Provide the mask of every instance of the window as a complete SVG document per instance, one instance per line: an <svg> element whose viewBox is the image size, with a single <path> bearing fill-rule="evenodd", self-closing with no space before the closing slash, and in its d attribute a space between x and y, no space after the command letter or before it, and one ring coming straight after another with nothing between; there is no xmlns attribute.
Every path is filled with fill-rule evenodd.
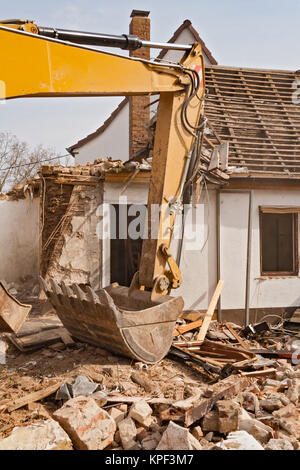
<svg viewBox="0 0 300 470"><path fill-rule="evenodd" d="M298 275L298 214L290 211L286 213L265 213L261 211L260 216L261 255L261 274L274 276L279 275Z"/></svg>

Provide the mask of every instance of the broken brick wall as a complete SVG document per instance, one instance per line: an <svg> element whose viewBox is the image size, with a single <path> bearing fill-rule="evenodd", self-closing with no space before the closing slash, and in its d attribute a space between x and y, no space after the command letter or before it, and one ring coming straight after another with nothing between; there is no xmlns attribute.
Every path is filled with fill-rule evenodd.
<svg viewBox="0 0 300 470"><path fill-rule="evenodd" d="M102 244L97 234L97 227L99 223L98 207L102 202L102 183L98 177L76 177L69 175L62 176L56 175L44 175L44 197L41 197L41 223L43 227L42 234L41 263L40 268L42 276L47 279L52 276L58 283L63 280L68 284L75 283L87 283L96 288L101 287L102 271Z"/></svg>

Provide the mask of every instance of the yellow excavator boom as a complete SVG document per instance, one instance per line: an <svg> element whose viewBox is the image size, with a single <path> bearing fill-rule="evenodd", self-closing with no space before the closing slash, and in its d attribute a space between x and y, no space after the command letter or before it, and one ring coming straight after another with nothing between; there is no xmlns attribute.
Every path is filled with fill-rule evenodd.
<svg viewBox="0 0 300 470"><path fill-rule="evenodd" d="M180 271L170 252L175 213L171 206L181 202L183 185L186 179L192 152L196 150L203 113L204 75L203 57L200 44L185 47L186 52L179 64L162 63L127 57L93 49L89 46L67 42L44 36L82 37L71 32L38 27L35 23L11 20L0 25L0 60L2 65L0 75L0 99L27 97L111 96L160 94L148 202L148 238L143 241L139 272L135 275L130 289L113 285L95 292L90 289L83 291L77 286L58 285L52 280L51 286L44 282L43 287L65 325L74 336L139 360L152 363L162 358L169 350L176 320L183 307L183 301L180 297L174 298L167 296L171 288L179 287L181 280ZM165 211L161 211L154 233L151 221L151 209L152 205L166 207L170 214L170 225L167 231L163 229ZM124 35L126 42L140 48L138 39ZM87 32L81 41L88 43Z"/></svg>

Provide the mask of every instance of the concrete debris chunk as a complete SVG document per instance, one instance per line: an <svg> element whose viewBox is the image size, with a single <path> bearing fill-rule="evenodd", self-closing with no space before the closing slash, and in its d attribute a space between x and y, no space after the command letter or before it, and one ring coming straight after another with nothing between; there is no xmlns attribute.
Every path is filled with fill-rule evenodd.
<svg viewBox="0 0 300 470"><path fill-rule="evenodd" d="M108 446L114 439L114 434L116 430L116 424L106 411L102 410L92 398L88 397L79 396L68 401L58 410L53 414L53 418L58 421L71 438L77 450L101 450Z"/></svg>
<svg viewBox="0 0 300 470"><path fill-rule="evenodd" d="M101 407L107 404L108 399L108 395L105 392L101 391L96 391L89 396L94 399L98 405L99 406Z"/></svg>
<svg viewBox="0 0 300 470"><path fill-rule="evenodd" d="M157 446L160 441L161 437L162 436L158 433L156 433L144 438L141 442L142 448L145 450L152 450L156 449Z"/></svg>
<svg viewBox="0 0 300 470"><path fill-rule="evenodd" d="M283 418L283 417L287 418L292 417L296 414L299 414L300 412L299 412L294 404L291 403L287 405L279 410L273 412L273 415L279 418Z"/></svg>
<svg viewBox="0 0 300 470"><path fill-rule="evenodd" d="M117 408L114 407L109 410L109 415L115 420L116 424L120 423L125 417L125 413Z"/></svg>
<svg viewBox="0 0 300 470"><path fill-rule="evenodd" d="M144 427L139 427L136 429L137 433L136 437L139 442L140 442L147 437L149 437L149 431Z"/></svg>
<svg viewBox="0 0 300 470"><path fill-rule="evenodd" d="M189 432L189 430L178 425L171 421L170 422L161 439L155 450L202 450L202 447L198 440Z"/></svg>
<svg viewBox="0 0 300 470"><path fill-rule="evenodd" d="M119 432L120 438L122 445L125 450L129 450L133 448L135 446L136 442L137 430L133 420L129 415L127 418L121 421L118 425Z"/></svg>
<svg viewBox="0 0 300 470"><path fill-rule="evenodd" d="M152 409L145 400L140 400L140 401L133 403L130 409L129 414L130 417L136 420L136 421L144 426L148 427L151 425L152 421L151 414L152 416Z"/></svg>
<svg viewBox="0 0 300 470"><path fill-rule="evenodd" d="M51 419L43 421L39 421L29 426L23 427L15 427L12 431L9 437L0 440L0 450L71 450L73 449L71 440L68 435L60 426L57 422Z"/></svg>
<svg viewBox="0 0 300 470"><path fill-rule="evenodd" d="M258 398L255 393L249 392L244 392L242 393L243 403L243 407L248 411L254 412L256 417L257 416L260 414L260 404Z"/></svg>
<svg viewBox="0 0 300 470"><path fill-rule="evenodd" d="M256 361L252 364L252 368L256 370L262 369L266 367L266 368L273 367L276 365L276 361L272 359L265 358L257 354L257 361Z"/></svg>
<svg viewBox="0 0 300 470"><path fill-rule="evenodd" d="M245 431L253 436L257 440L262 443L267 443L269 439L273 437L273 431L271 427L265 424L258 420L253 418L242 408L239 418L239 431Z"/></svg>
<svg viewBox="0 0 300 470"><path fill-rule="evenodd" d="M265 450L294 450L294 448L292 444L289 440L285 439L270 439L265 448Z"/></svg>
<svg viewBox="0 0 300 470"><path fill-rule="evenodd" d="M83 375L78 375L80 376L77 376L73 384L72 385L72 392L73 398L80 396L88 396L95 392L98 389L99 385L95 383L89 381L87 377Z"/></svg>
<svg viewBox="0 0 300 470"><path fill-rule="evenodd" d="M273 395L268 398L265 398L260 401L260 406L267 411L272 412L281 408L282 406L282 402L281 398L279 394L275 394L277 395Z"/></svg>
<svg viewBox="0 0 300 470"><path fill-rule="evenodd" d="M289 386L288 391L287 389L286 395L289 400L294 403L296 403L299 401L300 391L300 380L298 379L291 379L288 384Z"/></svg>
<svg viewBox="0 0 300 470"><path fill-rule="evenodd" d="M292 436L297 439L300 439L300 411L292 402L286 406L278 410L273 412L273 414L279 421L281 428L288 432Z"/></svg>
<svg viewBox="0 0 300 470"><path fill-rule="evenodd" d="M201 396L201 392L196 394L184 400L180 400L173 403L172 406L173 408L180 409L185 411L189 409L198 401Z"/></svg>
<svg viewBox="0 0 300 470"><path fill-rule="evenodd" d="M290 402L290 401L285 394L281 394L280 399L283 405L285 406L289 404Z"/></svg>
<svg viewBox="0 0 300 470"><path fill-rule="evenodd" d="M199 442L203 436L203 432L200 426L195 426L191 431L192 434Z"/></svg>
<svg viewBox="0 0 300 470"><path fill-rule="evenodd" d="M207 412L202 421L202 429L204 432L217 431L218 433L219 429L219 421L218 412L215 410L214 410Z"/></svg>
<svg viewBox="0 0 300 470"><path fill-rule="evenodd" d="M89 381L87 377L83 375L78 375L73 383L74 384L65 383L60 387L56 394L56 400L68 400L72 398L75 398L79 396L88 396L94 393L99 387L99 385L95 383Z"/></svg>
<svg viewBox="0 0 300 470"><path fill-rule="evenodd" d="M224 450L264 450L263 446L251 435L245 431L239 431L231 432L223 442L215 444L219 447Z"/></svg>
<svg viewBox="0 0 300 470"><path fill-rule="evenodd" d="M57 400L68 400L72 398L72 388L71 384L67 383L63 383L65 384L62 384L58 390L57 390L55 398Z"/></svg>
<svg viewBox="0 0 300 470"><path fill-rule="evenodd" d="M229 400L221 400L216 403L216 407L218 414L218 431L223 434L226 434L230 432L238 430L239 426L239 418L240 406L233 401Z"/></svg>

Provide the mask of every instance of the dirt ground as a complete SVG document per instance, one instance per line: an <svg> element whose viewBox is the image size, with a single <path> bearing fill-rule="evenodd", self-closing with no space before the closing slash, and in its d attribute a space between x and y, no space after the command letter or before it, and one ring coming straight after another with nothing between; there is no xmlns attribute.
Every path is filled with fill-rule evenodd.
<svg viewBox="0 0 300 470"><path fill-rule="evenodd" d="M130 379L131 374L136 367L133 360L115 356L103 350L77 341L73 347L65 347L62 343L54 345L32 352L22 353L1 334L0 338L8 342L8 348L6 356L6 365L0 365L0 438L7 437L15 426L27 425L46 417L48 413L54 412L60 405L53 395L38 402L21 408L10 413L5 410L5 405L13 400L47 387L59 381L72 383L77 375L85 375L91 380L100 384L103 391L107 391L110 395L143 396L163 397L172 400L178 400L188 397L192 389L211 382L211 378L206 375L201 368L191 364L187 365L167 358L155 365L149 365L142 372L153 384L153 388L150 394ZM35 319L40 318L34 314Z"/></svg>

